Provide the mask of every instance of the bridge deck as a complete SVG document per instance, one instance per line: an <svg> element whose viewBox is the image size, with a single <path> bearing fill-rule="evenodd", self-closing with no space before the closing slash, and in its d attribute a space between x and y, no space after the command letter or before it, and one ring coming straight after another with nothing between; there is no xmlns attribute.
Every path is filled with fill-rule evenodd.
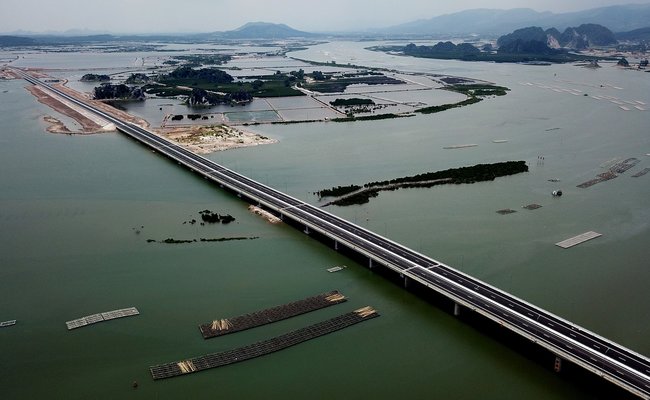
<svg viewBox="0 0 650 400"><path fill-rule="evenodd" d="M99 313L86 316L73 320L65 322L68 330L70 330L93 324L114 319L126 317L131 316L139 315L139 311L134 307L128 308Z"/></svg>
<svg viewBox="0 0 650 400"><path fill-rule="evenodd" d="M373 263L382 265L437 292L528 339L556 354L606 379L636 395L650 400L650 362L648 358L497 288L350 222L226 168L212 161L197 155L142 128L122 121L42 82L22 72L18 71L28 82L43 86L114 123L118 130L242 197L279 214L325 236L359 254L367 257Z"/></svg>

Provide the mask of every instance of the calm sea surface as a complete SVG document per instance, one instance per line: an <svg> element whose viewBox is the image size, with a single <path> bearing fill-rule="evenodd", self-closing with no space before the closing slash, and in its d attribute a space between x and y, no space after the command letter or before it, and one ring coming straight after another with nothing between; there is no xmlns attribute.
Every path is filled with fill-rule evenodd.
<svg viewBox="0 0 650 400"><path fill-rule="evenodd" d="M559 378L549 367L537 364L290 227L271 225L248 212L244 203L118 133L80 137L46 134L41 117L53 111L35 101L20 81L0 81L0 321L18 319L16 326L0 329L0 385L3 399L228 398L310 398L591 399L599 396L587 386ZM278 144L212 154L207 157L315 205L314 191L338 185L357 184L485 162L526 160L531 172L486 183L384 192L364 205L328 210L488 282L645 355L650 355L650 301L646 284L650 281L650 175L632 179L631 175L650 165L650 113L633 107L650 108L650 74L618 69L608 63L596 71L569 65L541 67L402 58L362 50L370 44L338 42L292 54L299 58L393 68L411 72L468 76L512 88L509 95L435 115L362 123L322 123L255 127L256 131L280 140ZM275 354L236 365L153 383L147 367L250 344L367 305L377 307L382 317ZM238 315L335 289L349 297L347 303L272 325L208 341L201 338L196 325L216 318ZM64 322L81 316L136 305L142 315L67 332ZM609 160L636 157L641 163L616 179L583 190L575 186L596 176ZM232 225L184 225L205 208L237 217ZM258 240L170 245L147 243L147 239L196 239L255 235ZM565 251L553 243L592 229L604 236ZM122 54L112 66L130 67L135 56ZM91 68L104 57L77 55ZM65 59L53 54L51 67L65 68ZM348 269L331 275L325 268L347 263ZM48 66L48 54L33 56L37 66ZM442 147L470 143L479 146L454 151ZM520 207L534 202L544 206L530 212ZM505 207L519 212L503 216L494 212ZM555 188L565 191L561 199L550 196Z"/></svg>

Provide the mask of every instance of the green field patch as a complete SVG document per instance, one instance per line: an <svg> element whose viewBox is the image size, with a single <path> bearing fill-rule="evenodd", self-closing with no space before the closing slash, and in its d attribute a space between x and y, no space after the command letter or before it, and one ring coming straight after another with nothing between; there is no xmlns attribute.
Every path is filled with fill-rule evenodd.
<svg viewBox="0 0 650 400"><path fill-rule="evenodd" d="M362 98L357 98L341 99L339 98L329 103L335 107L348 107L352 106L371 105L375 105L375 103L372 99Z"/></svg>
<svg viewBox="0 0 650 400"><path fill-rule="evenodd" d="M404 82L400 80L382 75L372 75L372 76L333 78L327 80L317 81L313 83L305 84L304 87L312 91L323 93L337 93L344 92L348 86L357 84L374 85L380 85L403 84Z"/></svg>

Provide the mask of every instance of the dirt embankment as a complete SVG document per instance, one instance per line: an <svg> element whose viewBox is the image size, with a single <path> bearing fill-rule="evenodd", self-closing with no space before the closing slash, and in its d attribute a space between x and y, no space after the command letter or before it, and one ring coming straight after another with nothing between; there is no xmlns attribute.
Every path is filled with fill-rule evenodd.
<svg viewBox="0 0 650 400"><path fill-rule="evenodd" d="M152 129L147 121L123 111L101 101L93 100L89 94L76 91L66 86L67 81L60 81L52 85L69 96L84 102L116 118L145 128L160 136L199 154L204 154L236 148L253 146L264 144L276 143L277 141L255 133L245 131L224 125L206 126L191 126L171 128L158 128ZM110 131L115 131L115 126L105 119L90 112L40 86L34 85L25 88L41 102L59 113L71 118L80 125L80 129L73 130L60 120L52 116L45 116L43 120L49 124L47 131L54 133L71 134L92 134ZM34 76L40 79L52 79L48 76L38 71L28 71Z"/></svg>
<svg viewBox="0 0 650 400"><path fill-rule="evenodd" d="M69 117L76 121L81 126L81 130L77 131L72 131L61 121L54 117L47 115L42 119L49 124L47 131L53 133L74 134L90 134L104 131L102 126L61 101L39 86L27 86L26 90L36 97L39 102L46 105L59 113Z"/></svg>
<svg viewBox="0 0 650 400"><path fill-rule="evenodd" d="M198 154L208 154L213 152L258 145L276 143L276 140L254 133L245 131L224 125L216 125L212 126L196 126L169 128L158 128L154 129L155 133L184 147Z"/></svg>
<svg viewBox="0 0 650 400"><path fill-rule="evenodd" d="M44 121L49 124L47 131L52 133L73 134L92 134L115 131L115 126L105 119L86 110L41 86L35 85L29 85L25 87L41 103L46 105L55 111L72 119L80 126L76 129L72 129L59 119L50 115L44 116ZM67 81L63 80L52 84L55 88L76 99L87 103L117 118L148 128L149 124L144 120L117 109L100 101L92 100L89 94L76 91L66 86ZM39 79L53 79L39 70L28 70L29 74ZM12 77L20 78L10 70L6 70Z"/></svg>

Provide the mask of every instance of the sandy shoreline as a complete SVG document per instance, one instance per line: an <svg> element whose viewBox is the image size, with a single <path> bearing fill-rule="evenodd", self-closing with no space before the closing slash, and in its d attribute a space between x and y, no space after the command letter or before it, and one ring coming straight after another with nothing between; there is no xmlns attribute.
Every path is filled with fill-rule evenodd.
<svg viewBox="0 0 650 400"><path fill-rule="evenodd" d="M248 132L225 125L205 126L187 126L172 128L152 128L148 121L127 113L101 101L92 100L89 94L76 91L64 85L68 82L64 81L52 85L70 96L87 103L115 117L142 127L189 150L198 154L204 154L238 148L276 143L277 141L252 132ZM28 85L24 87L41 103L46 105L55 111L72 119L82 127L78 130L72 130L61 120L49 115L44 116L43 120L49 125L46 130L51 133L66 134L71 135L78 134L83 135L115 132L115 126L102 118L95 116L39 86ZM51 77L35 71L28 72L39 79L47 79ZM16 78L12 73L12 78Z"/></svg>

